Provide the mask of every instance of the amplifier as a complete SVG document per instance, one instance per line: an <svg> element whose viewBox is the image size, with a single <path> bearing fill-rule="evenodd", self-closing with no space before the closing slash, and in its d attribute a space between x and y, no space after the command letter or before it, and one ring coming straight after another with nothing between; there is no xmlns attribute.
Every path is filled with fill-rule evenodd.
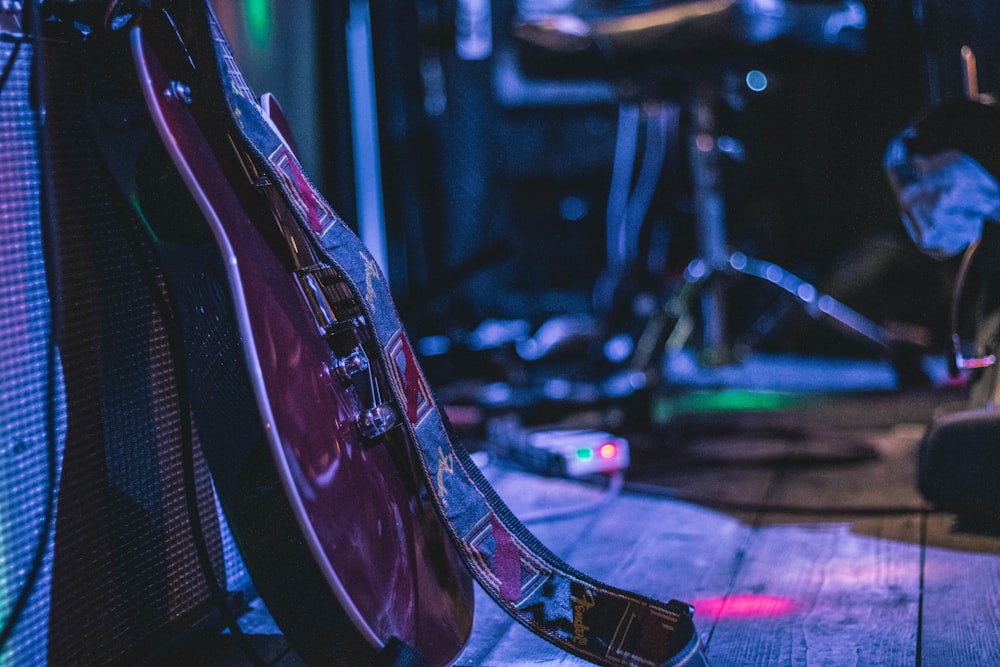
<svg viewBox="0 0 1000 667"><path fill-rule="evenodd" d="M179 636L219 616L211 584L213 577L234 609L254 593L221 513L178 380L176 345L161 272L140 228L106 172L88 131L87 72L77 44L48 34L40 50L20 36L19 3L0 4L0 156L0 325L5 333L0 352L0 628L0 665L132 665L150 661ZM44 136L32 101L41 90L45 109Z"/></svg>
<svg viewBox="0 0 1000 667"><path fill-rule="evenodd" d="M15 41L20 35L19 23L11 12L1 12L0 31L7 39L0 40L0 63L5 76L0 91L0 221L0 326L4 332L4 345L0 346L0 508L0 636L3 641L0 664L45 664L53 554L52 547L59 466L63 450L66 422L65 400L54 337L43 253L40 207L40 177L35 116L28 102L32 46Z"/></svg>

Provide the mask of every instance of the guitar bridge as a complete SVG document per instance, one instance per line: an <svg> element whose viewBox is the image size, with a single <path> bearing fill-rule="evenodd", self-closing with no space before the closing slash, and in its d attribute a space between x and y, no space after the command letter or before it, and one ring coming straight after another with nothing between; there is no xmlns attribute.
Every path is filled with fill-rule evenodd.
<svg viewBox="0 0 1000 667"><path fill-rule="evenodd" d="M357 301L338 272L330 266L311 266L295 272L300 289L314 315L320 333L330 346L331 352L329 367L345 387L353 387L362 406L356 420L360 435L369 440L378 438L402 423L398 409L390 402L383 402L378 377L365 349L365 323Z"/></svg>
<svg viewBox="0 0 1000 667"><path fill-rule="evenodd" d="M378 378L365 349L365 323L363 311L349 286L335 268L321 263L313 263L297 269L294 273L300 290L313 314L319 332L331 347L330 368L344 385L354 388L362 405L356 421L361 436L371 440L381 436L402 423L398 409L392 403L382 401ZM305 250L286 234L286 238L297 257Z"/></svg>
<svg viewBox="0 0 1000 667"><path fill-rule="evenodd" d="M340 324L361 316L362 312L354 296L340 275L334 268L320 265L299 268L294 272L299 288L311 310L321 335L328 337L334 334Z"/></svg>

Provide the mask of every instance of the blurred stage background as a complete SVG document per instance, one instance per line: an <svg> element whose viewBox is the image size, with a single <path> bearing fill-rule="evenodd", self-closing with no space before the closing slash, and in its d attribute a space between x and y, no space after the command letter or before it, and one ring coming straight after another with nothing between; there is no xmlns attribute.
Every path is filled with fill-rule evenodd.
<svg viewBox="0 0 1000 667"><path fill-rule="evenodd" d="M514 35L519 22L551 12L603 19L684 4L675 2L583 2L531 0L310 3L250 0L215 3L250 82L259 91L273 91L289 113L309 171L348 224L382 229L385 263L400 309L416 341L432 337L422 351L441 356L427 365L438 384L457 379L441 351L460 348L484 321L516 322L503 340L529 336L553 316L596 315L596 337L639 330L651 303L661 303L677 290L687 263L697 254L696 199L689 162L693 80L713 89L717 135L731 142L720 162L727 242L745 253L776 263L882 325L919 344L919 355L943 347L953 264L927 259L906 238L880 164L888 140L929 104L964 94L960 47L969 45L977 52L981 90L991 91L999 74L994 26L1000 17L996 3L901 0L841 4L863 7L865 23L861 44L849 49L797 48L781 41L743 50L707 47L707 52L663 56L654 67L634 67L626 78L584 64L571 77L546 71ZM652 70L658 78L657 96L675 105L680 115L665 147L664 166L642 226L639 250L613 298L607 295L606 222L620 103L641 89ZM834 327L812 321L759 285L743 281L732 287L728 316L734 331L750 331L754 349L839 357L879 357L880 351ZM893 359L904 383L924 380L918 360ZM359 129L358 98L373 99L378 125ZM376 137L379 144L356 144L355 128ZM381 198L365 189L380 180ZM374 89L365 93L367 66Z"/></svg>

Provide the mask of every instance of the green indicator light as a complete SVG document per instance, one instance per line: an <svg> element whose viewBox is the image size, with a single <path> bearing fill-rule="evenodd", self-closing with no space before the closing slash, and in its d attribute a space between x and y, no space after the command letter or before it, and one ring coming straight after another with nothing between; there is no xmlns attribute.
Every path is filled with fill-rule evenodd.
<svg viewBox="0 0 1000 667"><path fill-rule="evenodd" d="M577 450L576 455L579 460L589 460L593 458L593 451L588 448L582 448Z"/></svg>
<svg viewBox="0 0 1000 667"><path fill-rule="evenodd" d="M266 47L270 41L272 14L270 0L246 0L245 5L246 24L251 41L257 47Z"/></svg>

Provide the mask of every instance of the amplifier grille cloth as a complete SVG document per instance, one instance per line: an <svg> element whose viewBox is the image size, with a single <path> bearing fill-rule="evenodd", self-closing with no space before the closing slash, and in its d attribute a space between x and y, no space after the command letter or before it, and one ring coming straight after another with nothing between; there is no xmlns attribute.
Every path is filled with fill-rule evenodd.
<svg viewBox="0 0 1000 667"><path fill-rule="evenodd" d="M51 319L42 248L37 137L34 115L28 103L31 45L23 44L17 53L12 42L0 42L0 67L12 61L10 76L0 94L0 315L4 343L0 347L0 619L8 619L16 597L23 590L40 538L49 494L47 452L50 445L47 424L50 407L57 418L60 450L65 427L65 404L59 388L54 405L49 406L50 383L59 383L58 374L50 378L47 359L50 352ZM52 554L50 547L28 603L18 620L15 631L0 655L0 665L45 664ZM51 531L44 538L51 544Z"/></svg>
<svg viewBox="0 0 1000 667"><path fill-rule="evenodd" d="M104 170L84 122L86 72L73 46L50 39L46 44L46 82L53 188L57 220L63 329L59 339L62 375L55 404L62 462L54 540L30 604L0 658L0 664L100 665L132 664L214 609L195 550L183 475L180 406L166 326L162 276L143 237ZM23 45L0 97L0 322L6 333L0 357L0 610L19 589L36 543L46 500L47 345L50 323L39 210L39 170L34 118L28 103L31 47ZM219 520L208 471L196 447L198 503L214 566L230 590L248 588L248 578L223 521ZM13 53L11 43L0 43L0 66Z"/></svg>

